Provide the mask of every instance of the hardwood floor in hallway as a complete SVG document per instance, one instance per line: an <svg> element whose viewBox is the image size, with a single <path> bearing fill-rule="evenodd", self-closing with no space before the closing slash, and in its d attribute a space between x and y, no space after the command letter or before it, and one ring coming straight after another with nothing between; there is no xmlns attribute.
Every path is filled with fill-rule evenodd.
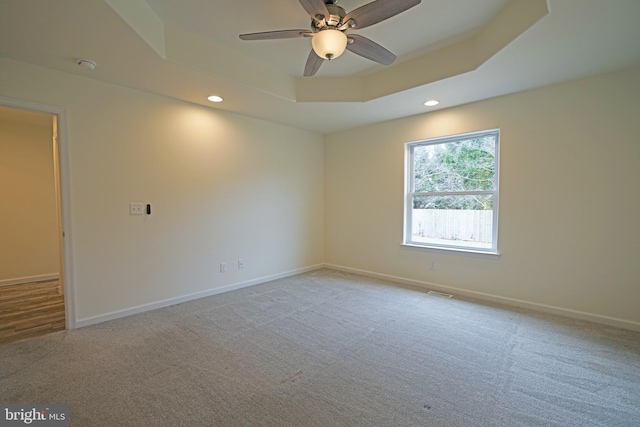
<svg viewBox="0 0 640 427"><path fill-rule="evenodd" d="M65 329L65 308L63 291L59 280L37 282L5 286L0 286L0 344L37 336Z"/></svg>

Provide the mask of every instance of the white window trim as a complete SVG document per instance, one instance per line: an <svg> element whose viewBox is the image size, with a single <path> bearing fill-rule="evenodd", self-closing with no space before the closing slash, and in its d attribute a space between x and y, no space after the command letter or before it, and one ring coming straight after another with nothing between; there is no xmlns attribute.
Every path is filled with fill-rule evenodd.
<svg viewBox="0 0 640 427"><path fill-rule="evenodd" d="M405 196L404 213L404 233L402 245L415 248L420 248L494 255L499 255L498 246L499 191L500 165L500 129L496 128L487 130L407 142L404 144L405 154L405 184L404 192ZM496 146L495 153L496 164L494 186L493 190L458 192L414 192L412 187L414 170L413 150L416 146L447 143L490 135L495 135ZM493 195L492 248L480 248L469 246L413 242L412 237L412 215L413 197L417 195L480 195Z"/></svg>

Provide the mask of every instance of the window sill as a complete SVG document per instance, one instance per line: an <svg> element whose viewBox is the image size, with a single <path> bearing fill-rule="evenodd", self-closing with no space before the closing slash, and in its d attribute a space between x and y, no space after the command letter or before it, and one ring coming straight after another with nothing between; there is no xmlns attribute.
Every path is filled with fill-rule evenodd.
<svg viewBox="0 0 640 427"><path fill-rule="evenodd" d="M411 248L443 251L450 252L458 252L475 254L499 257L500 253L496 251L489 251L479 250L471 248L461 248L447 247L431 245L422 245L407 243L403 243L400 245Z"/></svg>

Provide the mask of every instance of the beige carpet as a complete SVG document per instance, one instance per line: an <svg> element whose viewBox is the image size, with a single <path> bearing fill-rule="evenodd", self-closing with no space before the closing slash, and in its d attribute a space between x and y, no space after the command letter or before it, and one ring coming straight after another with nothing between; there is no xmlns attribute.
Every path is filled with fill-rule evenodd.
<svg viewBox="0 0 640 427"><path fill-rule="evenodd" d="M368 278L327 270L321 270L69 332L62 332L0 347L0 403L60 403L70 405L72 426L565 426L640 426L640 333L522 310L434 296Z"/></svg>

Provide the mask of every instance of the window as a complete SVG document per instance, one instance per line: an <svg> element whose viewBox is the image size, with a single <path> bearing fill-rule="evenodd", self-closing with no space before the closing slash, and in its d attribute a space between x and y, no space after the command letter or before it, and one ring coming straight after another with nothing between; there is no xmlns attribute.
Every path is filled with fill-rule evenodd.
<svg viewBox="0 0 640 427"><path fill-rule="evenodd" d="M478 132L415 142L406 143L406 188L404 244L408 245L493 253L497 253L499 130Z"/></svg>

